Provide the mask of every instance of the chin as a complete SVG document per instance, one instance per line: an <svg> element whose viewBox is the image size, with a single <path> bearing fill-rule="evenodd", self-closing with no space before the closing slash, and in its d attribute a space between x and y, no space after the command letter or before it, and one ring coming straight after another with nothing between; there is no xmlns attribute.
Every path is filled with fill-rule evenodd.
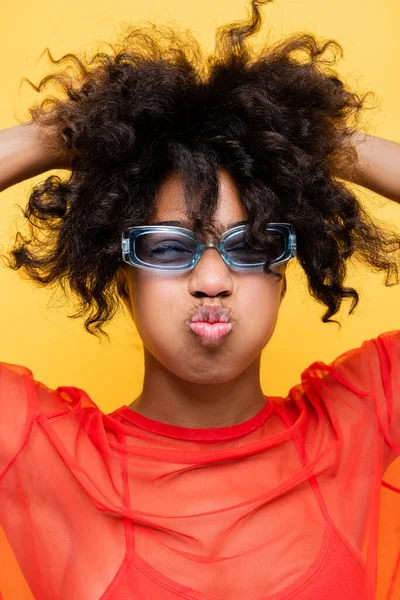
<svg viewBox="0 0 400 600"><path fill-rule="evenodd" d="M241 373L246 369L241 365L237 369L218 367L217 365L211 370L209 365L203 368L199 368L199 365L196 365L193 370L188 369L184 372L174 373L181 379L190 383L207 385L228 383L239 377Z"/></svg>
<svg viewBox="0 0 400 600"><path fill-rule="evenodd" d="M227 375L224 377L217 377L197 376L193 376L189 376L180 378L189 383L201 385L209 385L226 384L235 379L237 375Z"/></svg>

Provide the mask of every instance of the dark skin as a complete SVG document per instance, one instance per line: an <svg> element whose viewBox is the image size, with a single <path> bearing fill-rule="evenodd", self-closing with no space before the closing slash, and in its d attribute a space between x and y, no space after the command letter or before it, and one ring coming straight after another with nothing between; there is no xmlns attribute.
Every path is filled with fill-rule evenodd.
<svg viewBox="0 0 400 600"><path fill-rule="evenodd" d="M265 404L265 398L260 386L260 362L261 352L273 334L280 305L285 293L285 279L280 280L261 271L244 273L232 270L224 262L216 249L208 248L192 272L181 274L160 274L135 268L129 265L120 268L118 278L120 286L125 289L124 301L132 316L144 345L145 373L142 394L129 406L135 411L154 420L186 427L215 427L237 424L255 415ZM184 324L192 310L203 304L222 306L230 310L233 321L233 330L215 346L207 345ZM182 180L175 173L161 186L156 212L151 222L155 224L161 221L186 219ZM215 219L224 231L230 228L233 223L247 219L247 214L241 202L235 183L225 171L220 173L220 197ZM286 268L286 264L277 266L274 270L284 275Z"/></svg>

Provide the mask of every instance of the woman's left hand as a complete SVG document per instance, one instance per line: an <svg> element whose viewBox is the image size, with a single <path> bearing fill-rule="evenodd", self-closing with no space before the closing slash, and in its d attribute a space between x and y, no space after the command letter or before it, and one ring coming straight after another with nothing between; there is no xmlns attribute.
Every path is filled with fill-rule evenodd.
<svg viewBox="0 0 400 600"><path fill-rule="evenodd" d="M400 203L400 144L392 141L355 131L351 138L351 142L357 153L357 162L355 170L348 172L342 167L340 172L334 174L341 178L363 186L383 196L396 202Z"/></svg>

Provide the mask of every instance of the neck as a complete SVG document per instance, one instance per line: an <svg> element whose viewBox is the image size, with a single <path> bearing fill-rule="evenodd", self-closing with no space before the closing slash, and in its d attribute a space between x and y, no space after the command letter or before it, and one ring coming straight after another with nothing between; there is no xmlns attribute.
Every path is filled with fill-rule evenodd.
<svg viewBox="0 0 400 600"><path fill-rule="evenodd" d="M210 428L236 425L249 419L259 412L265 404L265 397L261 389L259 376L260 366L260 356L241 374L231 381L212 384L202 384L185 381L170 372L149 353L145 349L145 372L142 393L129 407L136 412L144 416L160 422L190 428Z"/></svg>

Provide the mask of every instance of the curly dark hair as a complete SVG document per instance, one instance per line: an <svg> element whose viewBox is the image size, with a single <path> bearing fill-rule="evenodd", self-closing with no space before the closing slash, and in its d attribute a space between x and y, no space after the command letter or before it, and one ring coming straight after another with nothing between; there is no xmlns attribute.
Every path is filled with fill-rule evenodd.
<svg viewBox="0 0 400 600"><path fill-rule="evenodd" d="M245 231L249 243L265 246L270 238L264 227L270 222L290 222L295 228L298 243L297 258L307 277L309 291L312 297L328 307L321 321L339 323L329 318L338 313L343 298L352 298L351 315L360 300L356 289L343 286L348 260L353 256L376 271L386 271L385 286L398 283L397 259L389 259L388 254L400 250L400 238L369 217L352 191L335 175L342 164L349 172L357 157L350 136L369 95L360 96L349 90L333 69L343 49L333 40L319 42L314 35L299 33L257 52L249 46L247 38L260 30L262 22L259 8L272 0L252 0L249 20L228 25L217 30L215 52L206 58L190 32L152 25L129 27L121 41L88 58L68 53L56 61L46 48L50 61L61 68L32 86L40 93L54 83L63 97L47 97L29 110L33 121L54 129L74 155L71 171L66 179L51 175L32 189L24 215L30 226L30 240L17 233L9 268L22 270L38 285L60 284L65 293L67 284L79 302L79 311L69 318L87 317L84 328L91 334L108 336L102 327L122 304L116 274L121 262L121 233L125 228L148 223L155 208L158 187L168 174L178 170L183 177L188 215L198 236L212 234L218 195L218 169L226 169L234 179L250 221ZM268 262L264 271L271 273ZM388 283L394 273L396 281Z"/></svg>

